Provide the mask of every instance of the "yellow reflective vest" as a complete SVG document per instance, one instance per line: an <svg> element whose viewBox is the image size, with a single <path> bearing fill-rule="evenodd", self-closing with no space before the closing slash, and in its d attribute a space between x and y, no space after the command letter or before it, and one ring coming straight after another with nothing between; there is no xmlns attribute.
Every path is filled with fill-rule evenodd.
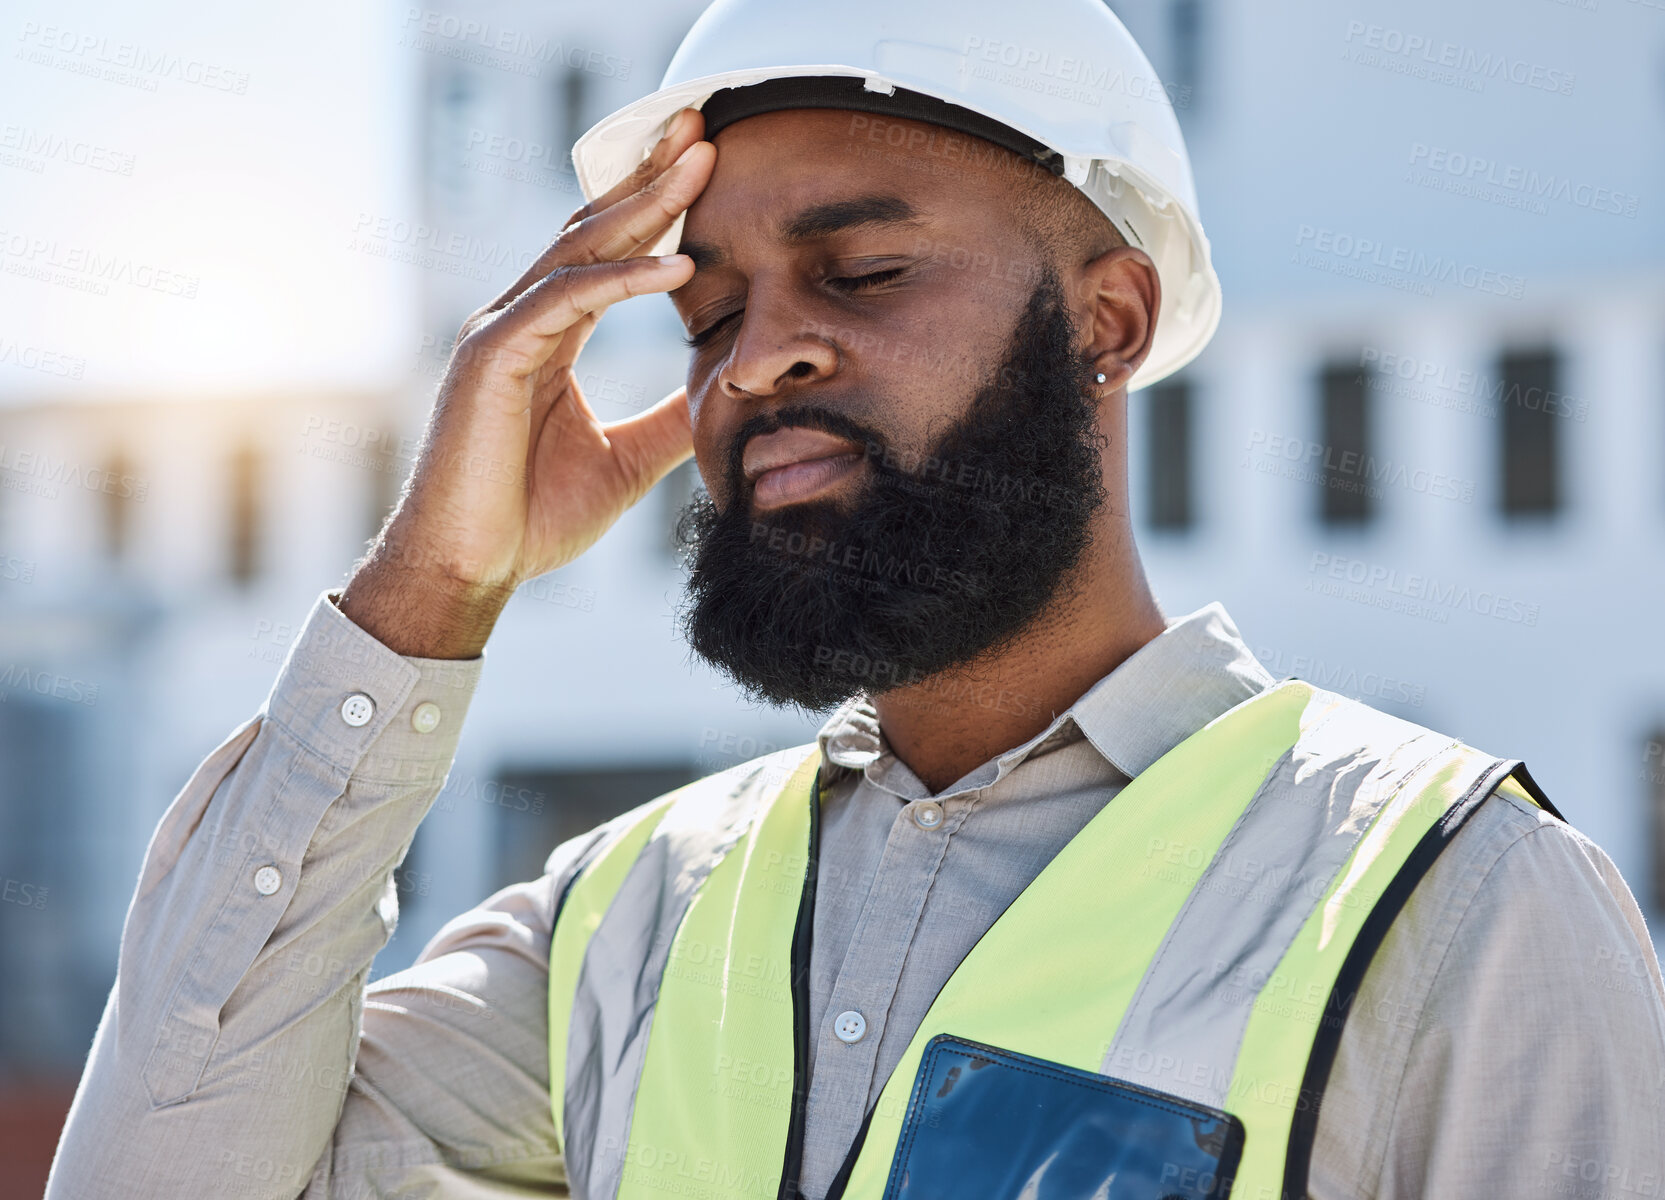
<svg viewBox="0 0 1665 1200"><path fill-rule="evenodd" d="M1246 1132L1232 1200L1303 1196L1320 1100L1350 1004L1373 954L1417 881L1481 801L1501 789L1556 812L1517 761L1491 758L1453 739L1290 679L1221 714L1136 777L1068 843L995 922L946 981L870 1112L827 1199L880 1200L926 1042L942 1033L1108 1076L1233 1114ZM676 1196L795 1198L807 1089L807 969L817 850L819 756L812 745L689 785L644 808L595 849L562 896L550 953L549 1030L552 1106L573 1196L590 1200Z"/></svg>

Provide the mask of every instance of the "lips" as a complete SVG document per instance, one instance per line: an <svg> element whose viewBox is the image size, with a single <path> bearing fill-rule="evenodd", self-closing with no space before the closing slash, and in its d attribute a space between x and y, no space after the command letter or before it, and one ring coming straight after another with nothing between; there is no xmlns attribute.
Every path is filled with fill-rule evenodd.
<svg viewBox="0 0 1665 1200"><path fill-rule="evenodd" d="M754 437L747 442L742 457L743 474L753 486L753 503L756 508L771 508L811 497L829 489L858 469L865 454L865 446L861 443L816 429L794 426Z"/></svg>

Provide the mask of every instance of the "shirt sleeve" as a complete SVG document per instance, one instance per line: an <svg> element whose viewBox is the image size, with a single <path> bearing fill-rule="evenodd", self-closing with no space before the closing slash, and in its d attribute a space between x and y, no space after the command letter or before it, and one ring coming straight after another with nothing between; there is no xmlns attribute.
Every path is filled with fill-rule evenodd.
<svg viewBox="0 0 1665 1200"><path fill-rule="evenodd" d="M47 1193L52 1200L199 1196L296 1197L304 1192L329 1147L349 1093L369 965L398 919L394 873L448 772L482 662L401 658L352 623L325 596L314 608L262 711L209 756L165 813L148 848L121 937L117 975L62 1137Z"/></svg>
<svg viewBox="0 0 1665 1200"><path fill-rule="evenodd" d="M1610 858L1585 835L1524 801L1499 794L1482 806L1415 891L1366 976L1341 1041L1315 1144L1311 1193L1317 1197L1371 1197L1387 1200L1440 1196L1640 1197L1665 1195L1665 984L1641 912Z"/></svg>
<svg viewBox="0 0 1665 1200"><path fill-rule="evenodd" d="M437 1197L491 1200L565 1194L566 1177L553 1123L548 1066L548 957L558 899L592 852L629 819L628 815L557 847L539 880L510 886L442 927L411 967L372 984L367 991L357 1065L334 1137L305 1194L305 1200L364 1200L368 1197Z"/></svg>

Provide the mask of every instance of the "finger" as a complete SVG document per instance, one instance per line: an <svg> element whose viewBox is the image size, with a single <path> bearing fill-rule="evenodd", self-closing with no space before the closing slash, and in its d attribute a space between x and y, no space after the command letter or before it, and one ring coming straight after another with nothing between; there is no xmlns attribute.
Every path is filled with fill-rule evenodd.
<svg viewBox="0 0 1665 1200"><path fill-rule="evenodd" d="M698 109L684 108L672 117L666 134L654 147L647 158L628 176L604 193L575 212L564 228L570 227L579 221L607 209L645 186L675 162L687 148L704 137L704 116Z"/></svg>
<svg viewBox="0 0 1665 1200"><path fill-rule="evenodd" d="M671 120L667 134L656 143L649 155L630 175L601 196L576 210L563 226L562 231L539 256L537 260L487 307L486 311L495 311L505 306L565 261L575 261L561 258L561 246L571 230L587 218L608 208L652 183L674 165L687 149L702 138L704 125L703 116L696 109L682 109Z"/></svg>
<svg viewBox="0 0 1665 1200"><path fill-rule="evenodd" d="M546 370L574 366L598 319L600 314L591 314L568 331L554 354L547 363ZM633 230L622 231L623 244L614 248L623 250L613 256L616 260L639 255L658 240L664 228L636 225ZM641 234L634 238L630 236L632 232Z"/></svg>
<svg viewBox="0 0 1665 1200"><path fill-rule="evenodd" d="M563 266L589 264L622 259L656 241L694 201L708 183L715 160L715 146L700 141L688 147L671 167L633 194L568 230L540 261L553 270Z"/></svg>
<svg viewBox="0 0 1665 1200"><path fill-rule="evenodd" d="M590 313L600 313L613 304L635 296L672 290L685 284L693 273L693 262L684 254L656 257L634 257L618 261L559 267L518 297L489 324L469 336L489 348L494 362L504 367L511 377L527 377L544 367L558 348L564 334Z"/></svg>
<svg viewBox="0 0 1665 1200"><path fill-rule="evenodd" d="M691 421L685 388L680 387L658 403L636 415L604 426L604 430L636 495L643 494L673 469L693 455Z"/></svg>
<svg viewBox="0 0 1665 1200"><path fill-rule="evenodd" d="M538 384L533 391L531 415L534 429L541 426L549 409L560 399L569 379L574 395L583 395L576 382L575 367L577 357L599 320L599 313L587 313L564 332L553 351L540 370Z"/></svg>

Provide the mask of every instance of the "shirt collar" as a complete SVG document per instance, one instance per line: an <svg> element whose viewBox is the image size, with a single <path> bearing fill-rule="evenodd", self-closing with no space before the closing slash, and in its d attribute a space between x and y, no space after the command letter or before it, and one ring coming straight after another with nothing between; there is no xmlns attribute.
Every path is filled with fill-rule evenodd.
<svg viewBox="0 0 1665 1200"><path fill-rule="evenodd" d="M1168 620L1164 631L1103 677L1035 737L987 762L938 795L947 797L995 784L1023 761L1084 736L1102 757L1130 780L1210 721L1275 683L1274 679L1256 659L1223 606L1216 602L1183 617ZM872 783L906 800L931 794L891 752L867 696L857 696L836 710L818 733L823 759L838 768L864 771ZM1002 700L996 695L970 699L993 706Z"/></svg>

